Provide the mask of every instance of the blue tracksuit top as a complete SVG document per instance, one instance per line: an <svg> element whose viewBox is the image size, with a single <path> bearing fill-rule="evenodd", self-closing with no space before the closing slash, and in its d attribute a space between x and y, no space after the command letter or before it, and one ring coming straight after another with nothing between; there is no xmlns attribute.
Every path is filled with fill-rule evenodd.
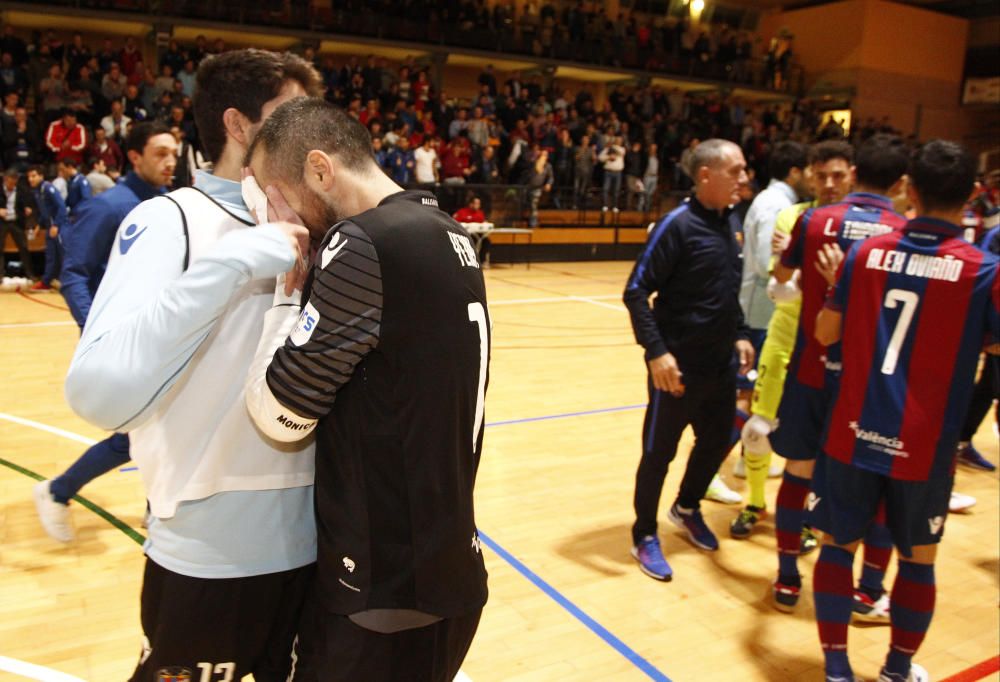
<svg viewBox="0 0 1000 682"><path fill-rule="evenodd" d="M630 276L623 297L630 314L636 339L645 350L645 359L650 360L671 351L684 373L713 377L731 366L735 340L747 337L748 331L738 299L742 275L742 253L736 235L740 228L739 218L732 210L720 212L707 209L693 196L659 221L651 232ZM651 307L648 299L655 293L657 297Z"/></svg>
<svg viewBox="0 0 1000 682"><path fill-rule="evenodd" d="M54 225L61 229L67 226L68 216L66 205L60 193L51 182L43 181L34 189L34 193L38 210L38 226L47 229Z"/></svg>
<svg viewBox="0 0 1000 682"><path fill-rule="evenodd" d="M61 275L62 293L75 320L82 329L99 285L104 275L112 246L121 221L141 202L163 193L165 189L151 186L131 171L113 188L78 205L74 214L74 225L63 233L64 261Z"/></svg>
<svg viewBox="0 0 1000 682"><path fill-rule="evenodd" d="M92 197L92 190L89 182L84 175L78 172L68 181L67 186L68 193L65 202L70 214L75 218L77 215L78 205Z"/></svg>

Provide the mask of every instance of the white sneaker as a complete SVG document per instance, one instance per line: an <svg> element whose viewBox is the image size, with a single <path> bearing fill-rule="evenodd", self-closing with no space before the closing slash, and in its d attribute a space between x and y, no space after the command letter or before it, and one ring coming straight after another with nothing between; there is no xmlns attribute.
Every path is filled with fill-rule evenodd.
<svg viewBox="0 0 1000 682"><path fill-rule="evenodd" d="M745 479L746 475L745 461L743 457L740 457L734 465L733 468L733 474L735 477ZM783 465L773 462L769 465L768 474L768 478L778 478L782 477L784 469Z"/></svg>
<svg viewBox="0 0 1000 682"><path fill-rule="evenodd" d="M888 593L883 593L879 599L874 601L863 592L855 589L852 617L855 620L868 623L890 624L890 599Z"/></svg>
<svg viewBox="0 0 1000 682"><path fill-rule="evenodd" d="M59 503L55 501L50 491L50 479L38 483L34 486L33 495L38 515L42 525L47 534L57 541L65 543L70 542L75 538L68 505Z"/></svg>
<svg viewBox="0 0 1000 682"><path fill-rule="evenodd" d="M976 504L977 501L975 497L952 491L949 503L949 511L952 513L962 513L966 511Z"/></svg>
<svg viewBox="0 0 1000 682"><path fill-rule="evenodd" d="M906 682L930 682L929 672L920 665L915 663L911 663L911 670ZM883 670L879 674L878 682L898 682L898 676L889 675Z"/></svg>
<svg viewBox="0 0 1000 682"><path fill-rule="evenodd" d="M713 478L704 496L705 499L727 504L733 505L742 503L743 499L742 495L737 492L730 489L717 473Z"/></svg>

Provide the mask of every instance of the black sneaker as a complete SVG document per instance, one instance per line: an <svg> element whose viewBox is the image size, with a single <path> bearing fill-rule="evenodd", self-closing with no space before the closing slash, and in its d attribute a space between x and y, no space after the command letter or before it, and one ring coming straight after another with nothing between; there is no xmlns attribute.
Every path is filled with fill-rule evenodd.
<svg viewBox="0 0 1000 682"><path fill-rule="evenodd" d="M755 524L766 515L765 508L748 505L739 514L730 525L730 533L732 538L739 539L745 539L749 537Z"/></svg>

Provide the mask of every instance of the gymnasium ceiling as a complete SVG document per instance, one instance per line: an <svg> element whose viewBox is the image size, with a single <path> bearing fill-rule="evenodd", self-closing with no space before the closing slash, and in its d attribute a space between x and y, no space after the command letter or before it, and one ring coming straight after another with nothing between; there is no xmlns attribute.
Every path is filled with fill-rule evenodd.
<svg viewBox="0 0 1000 682"><path fill-rule="evenodd" d="M894 0L896 1L948 14L972 19L976 18L1000 16L1000 3L995 0ZM795 9L816 5L827 4L835 0L724 0L725 4L760 9L769 9L776 8Z"/></svg>

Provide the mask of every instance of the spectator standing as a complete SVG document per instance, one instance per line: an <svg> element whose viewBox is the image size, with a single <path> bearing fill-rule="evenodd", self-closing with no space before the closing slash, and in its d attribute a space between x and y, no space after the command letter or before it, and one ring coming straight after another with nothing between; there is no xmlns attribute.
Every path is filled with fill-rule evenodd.
<svg viewBox="0 0 1000 682"><path fill-rule="evenodd" d="M434 147L434 140L429 136L425 136L422 145L414 151L415 169L415 181L419 184L432 184L438 182L439 175L438 170L440 163L437 153Z"/></svg>
<svg viewBox="0 0 1000 682"><path fill-rule="evenodd" d="M61 119L55 120L48 127L45 141L56 162L60 162L66 159L73 159L78 167L82 164L88 144L88 136L85 128L77 120L76 112L66 109L63 113Z"/></svg>
<svg viewBox="0 0 1000 682"><path fill-rule="evenodd" d="M30 279L34 278L32 258L28 245L27 234L27 218L34 208L34 198L26 183L21 181L20 175L16 169L10 168L4 173L3 184L0 193L0 277L6 276L6 265L2 247L5 243L7 234L10 234L18 250L24 274Z"/></svg>

